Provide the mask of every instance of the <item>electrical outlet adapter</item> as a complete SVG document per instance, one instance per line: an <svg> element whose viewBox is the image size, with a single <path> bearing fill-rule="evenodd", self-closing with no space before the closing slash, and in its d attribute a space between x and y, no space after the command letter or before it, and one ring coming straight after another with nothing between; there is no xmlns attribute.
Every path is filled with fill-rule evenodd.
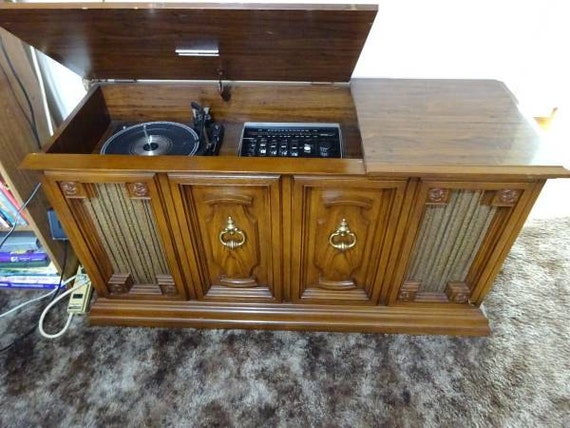
<svg viewBox="0 0 570 428"><path fill-rule="evenodd" d="M92 293L92 287L90 282L86 282L84 285L72 293L68 305L67 313L79 315L87 313L89 303Z"/></svg>

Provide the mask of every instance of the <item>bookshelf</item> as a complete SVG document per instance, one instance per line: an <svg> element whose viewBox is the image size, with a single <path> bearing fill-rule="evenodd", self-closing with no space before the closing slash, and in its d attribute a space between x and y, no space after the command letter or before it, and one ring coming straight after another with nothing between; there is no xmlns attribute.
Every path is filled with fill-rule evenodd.
<svg viewBox="0 0 570 428"><path fill-rule="evenodd" d="M9 33L0 28L0 35L5 51L0 51L0 153L0 176L7 185L18 203L22 204L33 191L40 178L36 173L19 169L20 163L28 153L40 150L32 126L34 126L41 142L49 142L50 135L39 84L33 68L28 47ZM17 227L17 231L34 232L41 244L60 273L64 262L65 242L52 240L46 212L50 205L41 189L28 206L26 212L28 226ZM69 262L76 259L69 248L66 272L71 272L77 264ZM4 235L5 229L0 229L0 235ZM28 97L24 95L22 85ZM31 112L30 107L33 112L33 122Z"/></svg>

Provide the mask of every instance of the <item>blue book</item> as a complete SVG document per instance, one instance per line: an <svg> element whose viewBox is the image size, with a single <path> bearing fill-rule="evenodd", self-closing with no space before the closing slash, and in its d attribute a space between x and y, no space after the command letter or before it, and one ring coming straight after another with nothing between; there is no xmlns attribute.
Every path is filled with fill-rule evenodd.
<svg viewBox="0 0 570 428"><path fill-rule="evenodd" d="M44 261L48 260L48 255L44 251L36 250L29 250L27 251L0 251L0 263L12 263L33 262L37 262Z"/></svg>
<svg viewBox="0 0 570 428"><path fill-rule="evenodd" d="M0 251L6 252L19 251L35 251L41 249L41 244L36 236L33 232L22 232L18 231L9 236L7 240L4 244L0 249ZM2 239L4 235L0 232L0 239Z"/></svg>

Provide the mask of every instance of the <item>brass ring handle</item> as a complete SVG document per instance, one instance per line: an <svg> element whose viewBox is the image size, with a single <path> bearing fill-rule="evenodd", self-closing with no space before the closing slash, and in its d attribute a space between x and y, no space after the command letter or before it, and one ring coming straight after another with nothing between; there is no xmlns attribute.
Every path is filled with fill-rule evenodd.
<svg viewBox="0 0 570 428"><path fill-rule="evenodd" d="M246 242L246 238L245 233L238 228L234 223L231 215L227 220L226 227L220 232L219 236L219 240L221 244L231 249L234 249L241 246ZM225 238L238 236L240 240L230 239Z"/></svg>
<svg viewBox="0 0 570 428"><path fill-rule="evenodd" d="M335 232L331 233L329 237L329 244L334 248L340 251L345 251L352 248L356 245L357 241L356 235L351 231L346 221L347 220L343 218L340 223ZM346 238L350 238L347 240Z"/></svg>

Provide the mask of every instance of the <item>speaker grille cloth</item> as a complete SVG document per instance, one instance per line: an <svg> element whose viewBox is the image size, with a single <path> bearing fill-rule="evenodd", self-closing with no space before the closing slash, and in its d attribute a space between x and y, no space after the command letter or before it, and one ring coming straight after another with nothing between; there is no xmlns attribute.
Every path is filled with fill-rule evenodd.
<svg viewBox="0 0 570 428"><path fill-rule="evenodd" d="M134 280L135 284L157 284L156 274L170 274L162 246L155 225L155 221L149 200L130 199L125 185L119 184L105 184L95 184L97 191L98 197L83 200L86 208L97 230L103 244L111 260L113 268L116 273L130 273Z"/></svg>
<svg viewBox="0 0 570 428"><path fill-rule="evenodd" d="M444 292L446 285L449 281L464 281L483 239L496 212L496 208L486 205L481 205L480 200L483 195L481 191L458 190L453 191L447 204L427 206L424 215L407 274L406 281L421 281L420 291L439 292Z"/></svg>

